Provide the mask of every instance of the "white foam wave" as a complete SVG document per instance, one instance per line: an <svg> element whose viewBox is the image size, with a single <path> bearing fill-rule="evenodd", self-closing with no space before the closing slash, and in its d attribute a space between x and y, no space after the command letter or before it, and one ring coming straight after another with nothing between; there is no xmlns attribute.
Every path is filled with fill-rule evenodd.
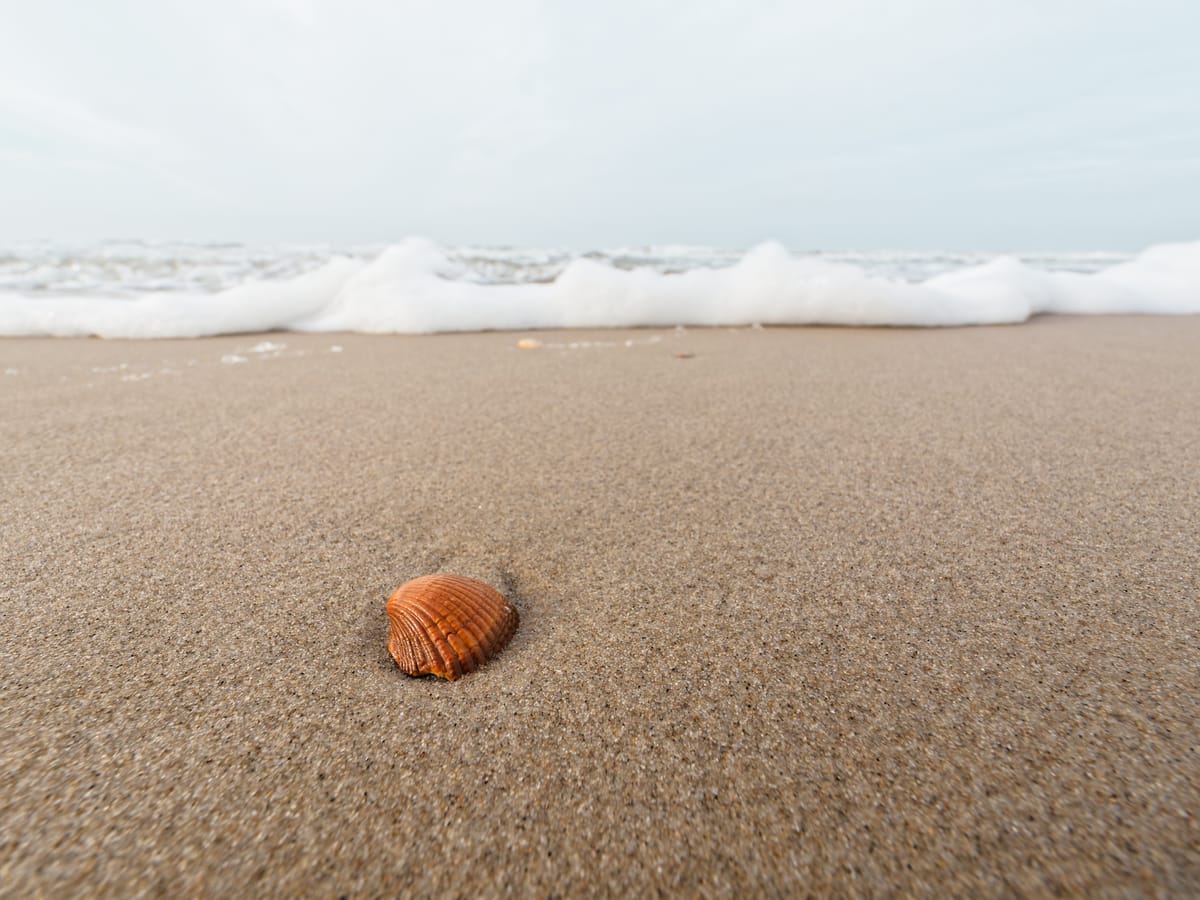
<svg viewBox="0 0 1200 900"><path fill-rule="evenodd" d="M385 250L372 261L339 256L303 275L285 280L250 282L214 293L158 292L132 297L92 296L33 296L0 292L0 335L133 337L183 337L276 331L431 333L460 331L691 325L802 324L924 326L1017 323L1041 313L1098 314L1127 313L1200 314L1200 242L1157 246L1134 258L1090 274L1035 269L1010 256L913 282L872 275L858 266L821 257L795 257L775 242L757 246L731 265L669 274L647 268L621 268L589 258L575 258L550 283L478 283L461 261L433 243L413 237Z"/></svg>

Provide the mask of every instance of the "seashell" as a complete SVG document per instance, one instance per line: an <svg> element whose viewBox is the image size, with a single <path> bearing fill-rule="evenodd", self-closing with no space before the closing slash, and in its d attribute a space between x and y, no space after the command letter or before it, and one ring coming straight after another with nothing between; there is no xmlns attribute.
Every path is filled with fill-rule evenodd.
<svg viewBox="0 0 1200 900"><path fill-rule="evenodd" d="M484 582L456 575L436 574L416 578L400 586L388 600L386 609L390 625L388 650L400 669L413 676L431 674L452 681L478 668L503 648L517 628L519 618L517 610L503 595Z"/></svg>
<svg viewBox="0 0 1200 900"><path fill-rule="evenodd" d="M541 341L533 338L522 338L517 343L517 348L524 350L532 350L541 348L543 345Z"/></svg>

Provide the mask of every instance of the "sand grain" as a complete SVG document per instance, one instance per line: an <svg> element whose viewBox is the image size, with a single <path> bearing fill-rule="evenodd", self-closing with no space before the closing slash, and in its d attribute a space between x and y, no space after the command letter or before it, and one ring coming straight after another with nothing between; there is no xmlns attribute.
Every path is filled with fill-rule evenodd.
<svg viewBox="0 0 1200 900"><path fill-rule="evenodd" d="M0 346L1 455L0 599L6 649L0 656L0 883L10 892L354 894L584 893L947 890L975 893L1200 892L1200 540L1200 319L1047 319L1018 327L942 331L786 329L546 335L538 352L519 352L514 335L367 337L285 335L271 357L247 352L260 337L167 342L5 340ZM511 645L483 670L456 683L405 678L387 656L384 600L402 580L441 569L490 580L519 604L522 625Z"/></svg>

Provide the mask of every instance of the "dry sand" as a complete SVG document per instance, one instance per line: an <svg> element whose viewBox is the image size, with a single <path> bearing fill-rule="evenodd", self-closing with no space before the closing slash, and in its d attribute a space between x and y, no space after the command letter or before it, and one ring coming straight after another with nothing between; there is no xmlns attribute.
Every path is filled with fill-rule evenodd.
<svg viewBox="0 0 1200 900"><path fill-rule="evenodd" d="M406 337L271 335L286 349L254 353L255 336L189 341L6 340L0 343L3 652L0 656L0 893L181 895L801 893L1193 893L1200 885L1200 319L1042 318L1026 326L951 330L750 329L541 334L542 349L517 350L517 334ZM400 581L439 569L481 577L504 589L520 608L523 626L506 652L456 684L404 676L386 655L385 599Z"/></svg>

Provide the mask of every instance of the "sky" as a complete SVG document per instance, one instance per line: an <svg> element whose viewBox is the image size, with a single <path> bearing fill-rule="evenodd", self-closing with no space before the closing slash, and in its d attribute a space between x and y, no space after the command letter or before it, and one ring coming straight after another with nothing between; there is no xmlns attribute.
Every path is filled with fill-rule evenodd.
<svg viewBox="0 0 1200 900"><path fill-rule="evenodd" d="M745 247L770 238L799 249L1137 249L1161 241L1200 240L1200 2L1164 0L862 0L769 2L708 0L418 2L343 0L0 0L0 240L117 238L364 242L420 235L448 244L585 247L661 244Z"/></svg>

